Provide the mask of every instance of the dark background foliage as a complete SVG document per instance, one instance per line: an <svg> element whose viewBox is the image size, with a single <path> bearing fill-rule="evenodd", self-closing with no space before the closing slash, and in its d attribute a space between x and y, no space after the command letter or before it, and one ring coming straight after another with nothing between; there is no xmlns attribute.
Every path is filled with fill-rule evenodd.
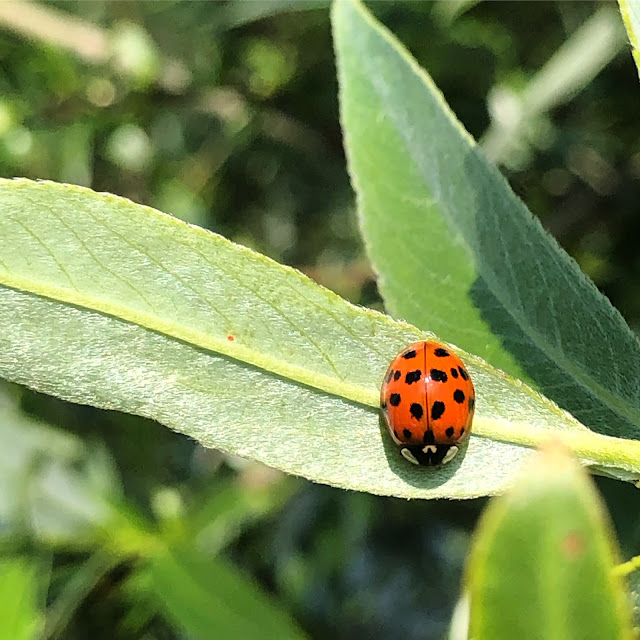
<svg viewBox="0 0 640 640"><path fill-rule="evenodd" d="M383 308L359 236L339 124L336 80L327 3L261 1L251 2L54 2L37 4L42 33L10 27L5 13L0 23L0 174L77 183L128 197L206 227L297 268L356 303ZM258 467L208 451L150 421L71 405L7 384L0 390L27 415L43 420L42 442L28 445L30 465L0 476L0 494L26 490L41 471L36 454L52 436L77 436L83 453L57 462L72 475L94 468L120 497L123 513L134 511L158 528L196 513L206 521L208 501L222 482L244 492L266 491L273 505L225 529L224 554L254 579L315 638L442 638L455 604L471 534L484 502L411 502L350 493L281 477ZM618 52L598 75L557 108L541 114L515 152L504 158L503 168L515 190L633 326L640 327L640 255L636 247L640 228L640 129L637 73L623 38ZM479 140L491 124L487 99L501 86L519 91L584 22L604 5L592 2L396 3L373 3L370 8L401 39L432 76L467 129ZM36 517L20 498L13 507L0 509L4 552L36 558L50 568L49 607L67 598L67 615L53 625L50 635L67 638L179 638L182 631L158 611L136 576L136 562L123 556L102 572L81 574L103 543L76 522L62 538L50 532L63 525L50 515L48 527L34 528ZM599 480L627 556L638 552L640 537L636 489L603 479ZM13 449L16 435L5 418L3 448ZM69 579L85 574L84 588L69 596ZM14 4L14 13L34 8ZM91 510L92 491L83 498Z"/></svg>

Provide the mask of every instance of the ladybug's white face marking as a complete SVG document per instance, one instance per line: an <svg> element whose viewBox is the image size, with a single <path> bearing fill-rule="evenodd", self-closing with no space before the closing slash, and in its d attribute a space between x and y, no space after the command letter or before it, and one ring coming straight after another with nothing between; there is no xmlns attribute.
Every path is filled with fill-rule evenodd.
<svg viewBox="0 0 640 640"><path fill-rule="evenodd" d="M412 453L406 448L401 448L401 453L405 459L415 465L419 465L419 463Z"/></svg>
<svg viewBox="0 0 640 640"><path fill-rule="evenodd" d="M447 452L444 457L441 463L443 465L447 463L453 459L459 451L459 447L452 445Z"/></svg>
<svg viewBox="0 0 640 640"><path fill-rule="evenodd" d="M435 445L427 445L422 449L423 453L430 453L435 454L437 451L437 446Z"/></svg>

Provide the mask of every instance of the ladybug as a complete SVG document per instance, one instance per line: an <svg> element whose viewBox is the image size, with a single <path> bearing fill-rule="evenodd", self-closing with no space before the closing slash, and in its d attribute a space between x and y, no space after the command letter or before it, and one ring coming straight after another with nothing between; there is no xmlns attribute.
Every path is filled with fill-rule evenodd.
<svg viewBox="0 0 640 640"><path fill-rule="evenodd" d="M401 454L412 464L432 466L449 462L458 452L458 444L469 437L475 406L475 395L473 383L462 361L447 348L435 341L421 341L406 347L391 363L385 375L381 388L380 401L386 424L393 439L401 448Z"/></svg>

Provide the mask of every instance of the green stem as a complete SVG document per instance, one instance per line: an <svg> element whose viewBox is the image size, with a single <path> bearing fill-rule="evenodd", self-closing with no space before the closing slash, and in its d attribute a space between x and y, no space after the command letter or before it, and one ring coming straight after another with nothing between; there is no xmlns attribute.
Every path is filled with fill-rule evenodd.
<svg viewBox="0 0 640 640"><path fill-rule="evenodd" d="M526 423L499 421L494 419L477 417L474 421L473 433L478 436L513 444L536 447L548 442L557 442L571 451L585 462L640 473L640 441L626 439L603 435L589 430L585 427L577 428L573 431L563 430L532 429L530 424Z"/></svg>
<svg viewBox="0 0 640 640"><path fill-rule="evenodd" d="M638 569L640 569L640 556L636 556L627 561L613 568L613 574L616 576L621 576L621 577L629 575Z"/></svg>

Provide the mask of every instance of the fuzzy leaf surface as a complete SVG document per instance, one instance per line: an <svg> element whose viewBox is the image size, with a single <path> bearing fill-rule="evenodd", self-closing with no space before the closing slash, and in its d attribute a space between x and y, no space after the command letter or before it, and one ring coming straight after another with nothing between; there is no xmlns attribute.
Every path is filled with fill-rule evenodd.
<svg viewBox="0 0 640 640"><path fill-rule="evenodd" d="M455 117L431 79L402 46L357 0L349 0L333 4L333 23L341 92L341 111L351 175L358 198L362 229L372 262L379 275L379 288L391 314L431 331L517 377L528 381L590 428L601 433L635 439L640 438L640 343L617 311L539 223L485 157Z"/></svg>
<svg viewBox="0 0 640 640"><path fill-rule="evenodd" d="M638 475L640 455L634 443L595 435L538 393L478 359L460 352L476 382L477 400L474 433L465 452L441 469L414 468L402 458L382 427L377 407L381 380L390 360L407 344L431 335L379 313L352 305L297 272L205 230L118 197L68 185L3 180L0 189L0 376L70 401L149 417L203 443L322 483L379 494L413 497L465 498L495 493L507 487L532 446L549 435L570 437L583 460Z"/></svg>

